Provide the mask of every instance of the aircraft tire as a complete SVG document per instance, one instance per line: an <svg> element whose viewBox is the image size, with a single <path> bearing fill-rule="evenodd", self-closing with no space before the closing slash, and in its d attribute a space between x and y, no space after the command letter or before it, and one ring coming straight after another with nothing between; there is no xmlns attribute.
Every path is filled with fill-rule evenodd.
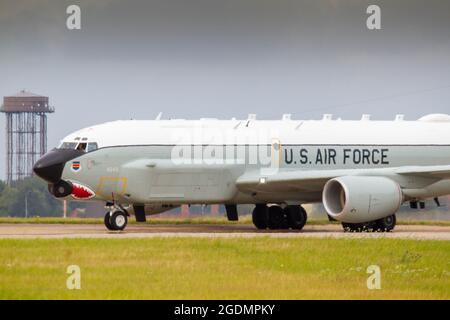
<svg viewBox="0 0 450 320"><path fill-rule="evenodd" d="M110 217L109 221L112 228L112 230L124 230L128 222L127 215L125 212L118 210L117 210L113 212L113 213Z"/></svg>
<svg viewBox="0 0 450 320"><path fill-rule="evenodd" d="M396 224L396 218L395 214L375 221L377 231L382 232L389 232L393 230L395 228Z"/></svg>
<svg viewBox="0 0 450 320"><path fill-rule="evenodd" d="M307 221L307 215L306 211L302 206L298 205L299 206L293 205L288 205L288 206L284 208L284 211L287 219L288 227L289 227L294 230L302 230Z"/></svg>
<svg viewBox="0 0 450 320"><path fill-rule="evenodd" d="M361 223L342 223L343 228L345 232L375 232L379 230L378 226L377 221L369 221L371 222Z"/></svg>
<svg viewBox="0 0 450 320"><path fill-rule="evenodd" d="M268 208L268 228L272 230L281 229L286 229L288 225L287 220L285 214L283 210L280 206L276 205L275 205Z"/></svg>
<svg viewBox="0 0 450 320"><path fill-rule="evenodd" d="M396 224L396 218L395 214L384 218L369 222L365 223L342 223L345 232L390 232L395 228Z"/></svg>
<svg viewBox="0 0 450 320"><path fill-rule="evenodd" d="M110 222L110 212L107 212L105 215L104 219L104 223L107 229L110 230L115 230L112 227L111 223Z"/></svg>
<svg viewBox="0 0 450 320"><path fill-rule="evenodd" d="M263 230L267 228L268 226L268 207L264 204L257 204L254 209L252 213L252 219L253 223L257 229Z"/></svg>
<svg viewBox="0 0 450 320"><path fill-rule="evenodd" d="M344 230L344 232L360 232L367 231L367 225L363 223L342 223L342 226Z"/></svg>

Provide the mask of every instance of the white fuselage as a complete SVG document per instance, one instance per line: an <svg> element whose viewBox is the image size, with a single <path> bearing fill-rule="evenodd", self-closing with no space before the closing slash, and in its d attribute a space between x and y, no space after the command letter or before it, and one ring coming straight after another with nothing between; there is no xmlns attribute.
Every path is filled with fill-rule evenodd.
<svg viewBox="0 0 450 320"><path fill-rule="evenodd" d="M279 191L253 192L251 185L237 182L244 177L258 175L270 179L280 174L306 172L316 175L320 171L345 170L336 172L336 177L347 173L391 176L406 192L406 197L431 196L435 193L444 194L450 193L449 180L422 178L410 179L393 173L391 169L409 166L429 166L448 165L450 161L450 122L432 118L421 121L355 121L333 120L310 121L292 120L191 120L115 121L82 129L64 138L62 143L96 143L96 149L76 159L77 164L69 163L64 167L63 178L86 186L95 192L95 199L120 201L126 203L245 203L297 201L302 202L320 201L325 180L312 177L309 185L280 184ZM74 165L81 167L75 171Z"/></svg>

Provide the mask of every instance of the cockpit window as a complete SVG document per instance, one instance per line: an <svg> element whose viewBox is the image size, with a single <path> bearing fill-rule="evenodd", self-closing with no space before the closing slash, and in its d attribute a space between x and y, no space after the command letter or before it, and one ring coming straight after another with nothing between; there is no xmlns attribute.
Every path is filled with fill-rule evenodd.
<svg viewBox="0 0 450 320"><path fill-rule="evenodd" d="M78 150L86 152L90 152L98 149L98 144L95 142L63 142L59 145L58 149L69 149Z"/></svg>
<svg viewBox="0 0 450 320"><path fill-rule="evenodd" d="M82 151L86 151L87 145L87 143L83 142L81 143L79 143L76 149Z"/></svg>
<svg viewBox="0 0 450 320"><path fill-rule="evenodd" d="M96 142L90 142L89 144L88 142L87 152L90 152L98 149L98 146Z"/></svg>
<svg viewBox="0 0 450 320"><path fill-rule="evenodd" d="M75 149L78 143L76 142L64 142L58 147L61 149Z"/></svg>

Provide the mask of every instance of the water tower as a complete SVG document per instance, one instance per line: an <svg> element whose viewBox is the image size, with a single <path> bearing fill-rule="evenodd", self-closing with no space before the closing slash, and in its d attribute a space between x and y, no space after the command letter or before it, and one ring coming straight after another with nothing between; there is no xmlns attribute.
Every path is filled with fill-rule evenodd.
<svg viewBox="0 0 450 320"><path fill-rule="evenodd" d="M55 109L49 106L49 98L35 94L23 90L15 95L4 97L4 101L0 111L6 115L6 180L9 185L16 180L20 180L33 174L32 169L34 163L46 152L47 146L47 113L53 113Z"/></svg>

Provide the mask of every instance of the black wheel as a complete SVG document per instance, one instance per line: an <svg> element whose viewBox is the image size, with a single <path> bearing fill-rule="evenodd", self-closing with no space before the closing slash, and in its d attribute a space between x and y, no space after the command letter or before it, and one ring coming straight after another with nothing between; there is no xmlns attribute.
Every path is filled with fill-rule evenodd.
<svg viewBox="0 0 450 320"><path fill-rule="evenodd" d="M266 205L264 205L260 204L256 205L252 213L252 219L253 223L257 229L266 229L268 226L268 208Z"/></svg>
<svg viewBox="0 0 450 320"><path fill-rule="evenodd" d="M104 223L107 229L109 230L113 230L113 229L110 222L110 212L107 212L105 215L104 219Z"/></svg>
<svg viewBox="0 0 450 320"><path fill-rule="evenodd" d="M284 211L287 219L288 226L293 229L296 230L300 230L303 228L307 221L307 214L305 210L302 206L288 205L290 206L285 207Z"/></svg>
<svg viewBox="0 0 450 320"><path fill-rule="evenodd" d="M377 221L369 221L371 222L359 223L342 223L345 232L373 232L377 231L378 228Z"/></svg>
<svg viewBox="0 0 450 320"><path fill-rule="evenodd" d="M268 228L272 230L279 229L284 229L288 226L284 211L283 210L280 206L276 205L275 205L268 208Z"/></svg>
<svg viewBox="0 0 450 320"><path fill-rule="evenodd" d="M342 223L343 228L345 232L360 232L367 231L367 226L363 223Z"/></svg>
<svg viewBox="0 0 450 320"><path fill-rule="evenodd" d="M109 220L112 230L122 230L126 227L127 223L127 216L125 212L118 210L114 212L113 213Z"/></svg>
<svg viewBox="0 0 450 320"><path fill-rule="evenodd" d="M377 231L385 232L389 232L393 230L395 228L396 224L396 218L395 214L378 220L376 220L376 227Z"/></svg>

